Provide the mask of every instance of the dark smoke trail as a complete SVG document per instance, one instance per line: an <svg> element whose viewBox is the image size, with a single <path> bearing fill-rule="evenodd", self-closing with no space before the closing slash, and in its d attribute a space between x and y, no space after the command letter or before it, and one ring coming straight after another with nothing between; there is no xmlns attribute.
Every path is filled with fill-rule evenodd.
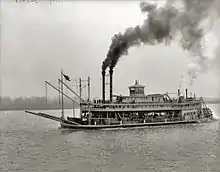
<svg viewBox="0 0 220 172"><path fill-rule="evenodd" d="M215 49L215 55L214 53L215 58L213 60L213 66L211 67L214 67L216 75L217 75L219 91L218 93L218 97L220 97L220 65L219 67L220 63L220 43L219 41ZM220 19L216 22L215 27L215 32L216 30L215 35L217 40L220 40ZM219 2L219 6L220 8L220 4Z"/></svg>
<svg viewBox="0 0 220 172"><path fill-rule="evenodd" d="M131 28L126 29L124 33L120 33L113 36L111 44L108 51L107 56L102 65L102 70L105 70L107 67L114 68L121 56L128 54L128 49L133 46L136 46L142 43L149 45L153 45L157 44L162 43L169 45L173 38L180 36L180 44L183 49L189 51L192 57L192 61L189 65L187 74L190 78L189 79L191 85L196 78L197 78L198 74L205 71L208 67L207 62L209 58L204 55L203 48L203 38L205 34L205 29L201 24L209 15L210 11L214 9L213 6L219 0L167 0L165 5L159 8L156 4L150 4L146 2L141 2L140 7L142 12L147 14L146 18L142 26L138 26ZM177 2L181 3L182 7L183 8L179 8L175 3Z"/></svg>
<svg viewBox="0 0 220 172"><path fill-rule="evenodd" d="M143 13L147 12L149 13L147 18L144 22L144 26L137 26L134 28L128 28L123 34L121 33L118 34L113 36L111 46L110 44L109 50L107 54L107 58L104 60L102 68L104 71L107 67L114 68L117 63L119 59L122 55L126 55L128 54L128 50L130 47L139 45L140 43L144 43L154 45L154 44L163 42L164 40L168 40L171 38L170 31L170 25L169 21L175 13L170 9L172 8L166 9L156 10L156 6L145 3L141 3L140 6ZM163 18L160 17L163 16ZM169 41L164 41L167 42Z"/></svg>

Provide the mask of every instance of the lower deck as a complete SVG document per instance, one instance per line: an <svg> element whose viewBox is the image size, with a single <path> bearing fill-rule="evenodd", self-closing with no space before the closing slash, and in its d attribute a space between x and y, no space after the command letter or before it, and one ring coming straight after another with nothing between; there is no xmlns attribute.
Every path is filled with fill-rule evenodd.
<svg viewBox="0 0 220 172"><path fill-rule="evenodd" d="M144 123L140 123L126 124L122 124L106 125L75 125L64 123L61 122L61 126L62 128L75 129L81 129L92 130L105 129L122 128L131 128L140 127L155 126L168 125L185 124L190 124L199 123L199 120L190 120L186 121L173 121L167 122L169 121L164 122Z"/></svg>
<svg viewBox="0 0 220 172"><path fill-rule="evenodd" d="M114 111L115 112L111 111L112 112L106 111L94 111L90 112L86 111L82 111L80 120L72 117L68 117L67 119L71 121L75 121L76 120L80 123L86 125L108 125L129 124L150 123L163 122L167 122L184 121L195 120L201 118L199 109L192 109L188 110L182 110L162 111L135 111L137 112L129 111L120 111L122 112Z"/></svg>
<svg viewBox="0 0 220 172"><path fill-rule="evenodd" d="M180 124L197 123L207 120L205 119L211 119L212 115L211 111L207 108L201 110L197 109L185 110L178 111L144 112L135 112L137 113L131 112L120 112L122 113L114 112L93 112L88 114L87 112L82 113L81 118L67 117L67 119L62 117L55 117L55 116L43 113L27 111L25 112L27 113L46 118L60 122L62 128L79 129L96 129L119 128L143 127L147 126L168 125Z"/></svg>

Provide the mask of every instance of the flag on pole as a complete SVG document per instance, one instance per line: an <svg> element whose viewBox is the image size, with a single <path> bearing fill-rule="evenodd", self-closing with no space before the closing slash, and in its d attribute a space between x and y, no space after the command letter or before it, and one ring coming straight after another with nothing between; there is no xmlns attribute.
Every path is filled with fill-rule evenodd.
<svg viewBox="0 0 220 172"><path fill-rule="evenodd" d="M69 80L65 78L65 83L67 86L67 80L69 81L71 80ZM68 95L68 88L66 86L66 92Z"/></svg>
<svg viewBox="0 0 220 172"><path fill-rule="evenodd" d="M70 81L70 77L64 74L63 73L64 78L68 81Z"/></svg>

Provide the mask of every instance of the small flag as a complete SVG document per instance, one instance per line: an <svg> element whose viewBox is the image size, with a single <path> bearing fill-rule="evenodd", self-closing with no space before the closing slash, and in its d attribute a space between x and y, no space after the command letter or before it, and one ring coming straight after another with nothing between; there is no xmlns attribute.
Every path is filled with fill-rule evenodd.
<svg viewBox="0 0 220 172"><path fill-rule="evenodd" d="M70 81L70 77L64 74L63 73L64 78L69 81Z"/></svg>

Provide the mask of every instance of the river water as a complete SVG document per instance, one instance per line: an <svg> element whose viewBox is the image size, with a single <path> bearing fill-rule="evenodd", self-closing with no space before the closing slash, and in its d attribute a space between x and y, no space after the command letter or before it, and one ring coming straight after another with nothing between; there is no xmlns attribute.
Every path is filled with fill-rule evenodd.
<svg viewBox="0 0 220 172"><path fill-rule="evenodd" d="M0 112L0 172L83 172L90 172L94 171L99 172L103 171L108 172L144 172L148 171L163 172L169 172L173 171L182 172L198 172L203 171L212 172L220 172L220 121L216 121L211 123L201 124L193 124L144 128L140 129L107 130L101 131L74 131L64 130L59 128L59 123L26 114L23 112L13 111L15 112ZM220 115L219 106L213 104L213 108L216 116Z"/></svg>

